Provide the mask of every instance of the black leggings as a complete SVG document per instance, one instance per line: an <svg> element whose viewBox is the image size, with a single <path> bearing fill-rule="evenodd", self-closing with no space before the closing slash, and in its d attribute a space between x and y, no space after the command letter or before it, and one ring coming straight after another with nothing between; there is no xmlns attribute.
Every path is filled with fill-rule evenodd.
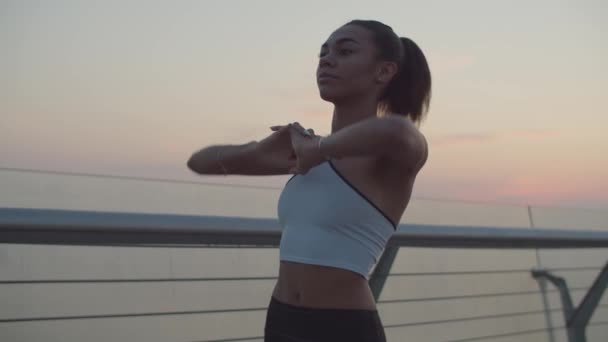
<svg viewBox="0 0 608 342"><path fill-rule="evenodd" d="M282 302L271 296L271 300L268 308L265 325L264 342L382 342L386 342L384 330L377 310L353 309L313 308L297 306Z"/></svg>

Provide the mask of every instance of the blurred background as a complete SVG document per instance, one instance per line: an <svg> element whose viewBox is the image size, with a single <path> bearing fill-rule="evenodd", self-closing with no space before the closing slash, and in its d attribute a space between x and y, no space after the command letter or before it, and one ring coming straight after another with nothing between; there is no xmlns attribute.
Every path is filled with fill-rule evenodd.
<svg viewBox="0 0 608 342"><path fill-rule="evenodd" d="M314 75L320 47L332 31L352 19L375 19L391 26L398 35L412 38L426 54L433 75L433 95L429 115L421 127L430 144L429 160L417 179L413 198L604 209L608 208L608 134L608 105L603 94L608 87L608 20L608 4L603 1L565 1L561 0L517 1L288 1L22 1L0 0L0 75L0 169L5 170L33 170L243 185L281 187L289 176L199 176L186 169L186 161L193 152L210 144L241 144L268 136L270 126L297 121L323 135L330 133L332 105L319 98Z"/></svg>
<svg viewBox="0 0 608 342"><path fill-rule="evenodd" d="M320 47L334 30L352 19L375 19L391 26L398 35L412 38L426 54L433 76L433 96L428 116L420 128L429 141L429 160L417 178L412 199L400 222L402 231L421 225L505 228L517 235L540 234L549 229L570 229L586 233L607 231L608 215L608 106L604 94L608 86L608 2L587 0L331 1L209 1L64 1L0 0L0 341L106 341L262 342L266 311L279 269L278 245L126 245L122 242L103 246L94 238L72 245L5 239L26 229L19 222L36 222L57 236L68 226L76 236L92 226L107 236L119 236L135 218L121 215L155 214L138 237L145 238L155 229L170 230L166 214L190 215L202 231L201 216L237 216L249 225L255 219L276 219L277 200L289 175L275 176L196 175L185 166L192 153L208 145L245 143L267 137L272 126L296 121L322 135L330 134L333 107L320 99L314 76ZM410 245L399 249L390 271L375 278L387 280L376 302L389 342L568 342L561 296L554 285L532 278L530 270L541 267L567 280L574 305L579 306L606 265L608 248L453 248ZM604 293L585 331L589 342L608 341L608 297ZM69 209L62 221L40 209ZM105 221L81 211L108 211Z"/></svg>

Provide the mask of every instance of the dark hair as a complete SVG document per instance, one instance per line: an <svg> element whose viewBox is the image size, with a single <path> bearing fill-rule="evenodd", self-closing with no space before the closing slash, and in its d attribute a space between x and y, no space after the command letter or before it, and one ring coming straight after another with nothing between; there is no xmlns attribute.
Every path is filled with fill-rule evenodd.
<svg viewBox="0 0 608 342"><path fill-rule="evenodd" d="M414 122L420 124L428 111L431 97L431 74L424 54L415 42L408 38L397 36L391 27L380 22L372 20L353 20L344 25L359 25L372 32L374 42L378 50L380 59L396 62L399 68L398 72L385 89L379 100L378 109L383 112L391 112L396 114L409 115Z"/></svg>

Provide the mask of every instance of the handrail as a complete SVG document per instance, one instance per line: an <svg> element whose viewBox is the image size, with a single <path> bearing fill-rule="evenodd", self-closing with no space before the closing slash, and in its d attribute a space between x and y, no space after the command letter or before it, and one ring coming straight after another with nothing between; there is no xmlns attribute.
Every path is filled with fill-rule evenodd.
<svg viewBox="0 0 608 342"><path fill-rule="evenodd" d="M217 245L235 246L250 245L279 245L282 229L277 219L216 216L206 216L86 211L24 208L0 208L0 243L27 244L100 245L159 246L163 247ZM551 229L528 227L504 227L414 224L399 224L397 231L393 234L369 281L375 299L378 299L400 247L411 246L473 248L569 248L608 247L608 231L563 229ZM576 308L572 307L569 292L564 282L560 292L570 306L563 304L569 342L586 342L585 330L590 317L596 308L608 282L608 264L606 264L591 287L580 305ZM533 269L532 274L534 278L562 279L543 270Z"/></svg>
<svg viewBox="0 0 608 342"><path fill-rule="evenodd" d="M106 212L25 208L0 208L0 243L31 244L106 245L155 245L159 246L180 245L267 245L278 246L282 229L277 219L217 216ZM389 240L387 246L412 246L470 248L557 248L608 247L608 231L512 227L412 224L400 224L397 230Z"/></svg>

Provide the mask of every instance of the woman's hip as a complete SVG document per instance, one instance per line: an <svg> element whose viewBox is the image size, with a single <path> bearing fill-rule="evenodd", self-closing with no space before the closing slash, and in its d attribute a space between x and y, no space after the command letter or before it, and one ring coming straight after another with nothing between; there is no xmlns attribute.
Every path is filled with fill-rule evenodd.
<svg viewBox="0 0 608 342"><path fill-rule="evenodd" d="M385 342L386 340L382 323L377 310L353 309L315 308L297 306L282 302L271 296L266 317L265 328L265 342L323 342L327 341L372 342Z"/></svg>

